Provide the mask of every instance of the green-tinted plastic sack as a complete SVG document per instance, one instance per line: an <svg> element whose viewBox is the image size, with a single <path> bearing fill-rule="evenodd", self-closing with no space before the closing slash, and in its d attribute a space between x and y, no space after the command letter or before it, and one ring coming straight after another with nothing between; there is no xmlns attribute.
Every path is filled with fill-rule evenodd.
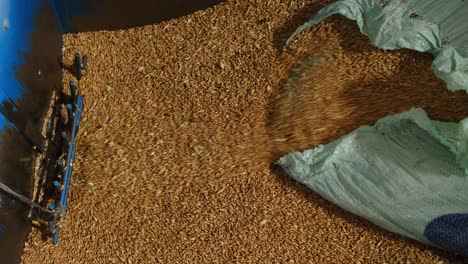
<svg viewBox="0 0 468 264"><path fill-rule="evenodd" d="M463 170L457 165L455 156L448 148L456 148L457 138L468 136L468 118L459 124L434 122L429 119L422 109L413 109L407 112L382 119L373 127L365 126L338 140L301 153L291 153L277 161L288 174L332 202L349 211L393 232L430 244L438 244L426 237L425 230L435 218L445 215L468 213L468 178ZM462 251L462 247L467 246L468 240L459 245L459 248L448 248L462 254L468 254L468 247ZM466 233L465 240L468 235L468 217L465 228Z"/></svg>
<svg viewBox="0 0 468 264"><path fill-rule="evenodd" d="M431 121L422 109L413 109L407 112L382 119L373 127L365 126L338 140L301 153L291 153L277 161L288 174L339 206L393 232L464 255L468 255L468 118L458 123ZM450 90L468 90L468 1L460 0L343 0L327 6L294 33L287 43L303 30L334 14L340 14L357 21L362 33L368 36L374 45L383 49L407 48L423 52L429 52L434 55L433 68L435 74L446 82Z"/></svg>
<svg viewBox="0 0 468 264"><path fill-rule="evenodd" d="M372 43L381 49L388 50L403 48L432 53L435 57L433 64L433 69L436 75L447 83L449 90L464 90L468 92L468 2L463 0L343 0L334 3L320 10L310 21L299 27L287 42L287 45L302 31L317 24L326 18L334 14L340 14L356 21L362 33L369 37Z"/></svg>

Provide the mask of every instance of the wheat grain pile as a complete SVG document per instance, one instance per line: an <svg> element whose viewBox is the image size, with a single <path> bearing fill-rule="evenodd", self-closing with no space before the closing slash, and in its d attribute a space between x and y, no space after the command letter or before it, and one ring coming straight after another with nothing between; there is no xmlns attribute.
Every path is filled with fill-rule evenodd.
<svg viewBox="0 0 468 264"><path fill-rule="evenodd" d="M159 24L123 31L83 33L65 36L64 63L70 65L76 51L89 56L89 68L79 86L86 99L86 106L80 134L67 218L63 222L60 245L53 247L49 241L42 241L38 231L33 232L24 253L24 263L292 263L449 263L464 260L389 233L343 211L294 181L270 162L274 157L291 150L308 148L337 138L364 124L371 124L381 117L406 110L412 106L424 107L434 119L455 120L468 116L468 97L462 93L450 93L430 70L431 56L407 51L384 52L374 49L353 23L336 16L300 36L288 52L282 53L280 48L290 33L316 11L330 1L264 0L232 1L188 16ZM309 58L327 57L326 63L305 67L297 66ZM292 104L284 94L288 88L299 95ZM288 79L294 68L304 77ZM73 77L68 72L64 72L64 84Z"/></svg>

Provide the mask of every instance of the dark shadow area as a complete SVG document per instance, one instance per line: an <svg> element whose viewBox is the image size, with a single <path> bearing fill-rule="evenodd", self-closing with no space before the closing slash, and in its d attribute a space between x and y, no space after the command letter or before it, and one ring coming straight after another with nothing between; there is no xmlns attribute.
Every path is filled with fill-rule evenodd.
<svg viewBox="0 0 468 264"><path fill-rule="evenodd" d="M205 9L225 1L223 0L208 0L204 1L182 0L137 0L133 1L123 0L88 0L86 1L72 0L70 6L74 6L74 2L78 2L87 8L86 12L81 11L67 10L70 15L69 20L65 22L68 23L68 27L71 32L82 32L102 30L112 30L127 29L156 23L190 14L198 10Z"/></svg>
<svg viewBox="0 0 468 264"><path fill-rule="evenodd" d="M34 153L32 148L16 130L11 127L5 127L5 131L1 137L0 142L0 181L16 192L27 197L31 197L32 187L33 161ZM0 200L1 204L0 211L0 263L19 263L24 244L31 229L31 224L28 216L30 209L26 205L0 190Z"/></svg>

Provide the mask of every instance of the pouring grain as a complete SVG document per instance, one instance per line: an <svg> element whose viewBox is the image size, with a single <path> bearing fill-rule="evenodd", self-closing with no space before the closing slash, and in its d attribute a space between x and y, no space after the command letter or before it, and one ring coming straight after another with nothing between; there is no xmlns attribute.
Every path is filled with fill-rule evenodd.
<svg viewBox="0 0 468 264"><path fill-rule="evenodd" d="M292 48L291 55L280 55L276 48L284 40L278 32L290 32L328 1L229 1L216 7L165 23L122 31L85 33L65 36L65 61L70 65L75 51L88 55L90 66L79 87L86 97L86 108L82 124L68 215L63 224L60 244L54 248L34 231L24 253L24 263L257 263L261 262L320 263L449 263L457 258L389 233L341 210L294 181L270 163L272 149L276 155L295 149L307 148L333 139L384 115L402 110L414 103L427 109L434 118L456 119L466 114L467 95L446 92L444 86L429 70L430 57L409 51L383 52L373 49L350 20L334 18L302 36ZM298 83L287 84L290 72L306 57L317 53L311 47L327 44L335 52L329 66L320 66ZM270 111L270 107L285 99L280 88L290 86L301 94L292 111ZM64 83L72 77L65 71ZM284 133L292 127L293 134Z"/></svg>

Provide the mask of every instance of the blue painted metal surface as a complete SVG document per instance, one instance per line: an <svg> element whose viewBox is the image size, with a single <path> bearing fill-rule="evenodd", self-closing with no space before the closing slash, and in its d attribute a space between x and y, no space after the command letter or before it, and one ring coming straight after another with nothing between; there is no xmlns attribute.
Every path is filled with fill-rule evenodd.
<svg viewBox="0 0 468 264"><path fill-rule="evenodd" d="M7 100L7 96L13 100L17 100L27 91L22 83L17 77L15 71L19 65L25 63L25 58L21 55L31 50L31 35L34 28L36 18L41 6L41 0L27 0L29 1L19 0L14 1L8 0L0 0L0 22L2 26L0 33L0 64L1 73L0 74L0 86L3 92L0 96L1 101Z"/></svg>
<svg viewBox="0 0 468 264"><path fill-rule="evenodd" d="M41 132L42 120L48 109L51 98L52 92L60 88L61 80L61 67L59 59L61 54L61 34L59 26L59 21L54 14L50 0L0 0L0 181L18 194L29 199L33 199L33 161L38 154L37 149L42 149L42 144L45 140ZM18 263L24 243L31 229L31 220L29 216L31 208L25 204L0 191L0 225L3 229L0 233L0 263Z"/></svg>
<svg viewBox="0 0 468 264"><path fill-rule="evenodd" d="M85 97L78 95L74 100L69 116L72 121L72 128L70 133L70 137L68 147L67 157L65 165L66 168L63 176L62 183L62 188L60 191L60 197L58 207L54 202L48 207L52 210L56 210L58 214L57 217L52 218L49 223L49 227L53 235L52 241L54 245L57 245L59 241L60 227L58 224L59 218L65 217L67 210L70 185L73 169L73 165L75 157L76 151L76 136L78 132L82 113L84 105L83 102ZM55 187L59 187L59 184L54 182Z"/></svg>
<svg viewBox="0 0 468 264"><path fill-rule="evenodd" d="M0 0L0 106L0 112L13 123L38 146L42 145L43 139L40 134L40 119L46 110L48 101L52 92L60 82L61 71L58 59L61 53L61 38L58 21L53 15L49 0Z"/></svg>
<svg viewBox="0 0 468 264"><path fill-rule="evenodd" d="M34 28L36 18L40 10L40 0L20 1L0 0L0 22L1 26L0 35L0 97L0 104L7 102L12 102L14 112L19 111L16 102L23 97L27 90L17 76L16 71L25 61L23 54L31 50L31 35ZM5 115L7 120L12 120L5 111L0 111ZM0 127L4 127L1 123Z"/></svg>
<svg viewBox="0 0 468 264"><path fill-rule="evenodd" d="M76 136L78 132L79 127L83 108L83 100L84 100L83 96L79 95L76 99L76 101L72 108L73 108L73 119L68 154L67 152L66 170L64 176L63 184L63 188L60 200L60 205L62 210L66 213L67 207L68 195L71 177L73 170L73 164L75 156L76 150Z"/></svg>

